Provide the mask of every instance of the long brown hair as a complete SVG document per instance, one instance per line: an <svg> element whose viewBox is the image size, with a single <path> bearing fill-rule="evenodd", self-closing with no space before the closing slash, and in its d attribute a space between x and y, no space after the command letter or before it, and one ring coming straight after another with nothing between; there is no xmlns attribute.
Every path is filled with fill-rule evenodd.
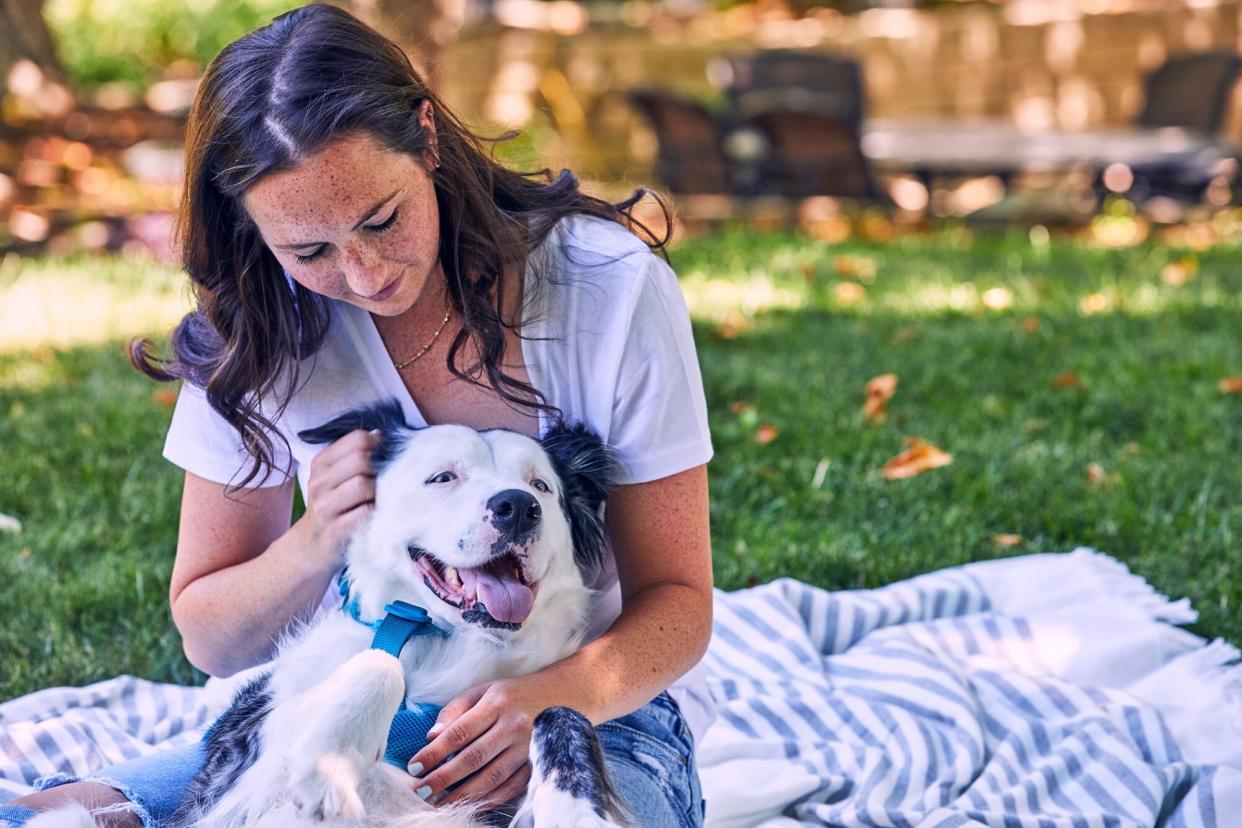
<svg viewBox="0 0 1242 828"><path fill-rule="evenodd" d="M482 138L469 131L428 87L398 46L338 7L314 4L291 11L226 46L207 68L189 117L185 153L185 180L177 227L181 255L198 303L172 333L170 358L155 357L149 340L134 340L129 351L135 367L159 381L183 379L204 389L209 405L236 429L254 462L238 486L243 487L274 465L274 424L297 386L299 362L317 351L327 336L329 313L325 298L289 281L241 204L242 195L264 175L291 168L350 131L367 131L388 149L418 157L429 150L430 137L416 115L422 101L432 102L439 169L434 177L441 230L439 256L450 299L464 325L450 346L447 365L456 377L491 388L509 404L554 412L536 389L501 370L506 329L521 332L503 313L506 271L521 265L561 218L578 212L622 223L662 253L671 228L663 201L666 232L659 238L630 214L647 191L641 189L617 204L584 194L570 171L515 172L496 162L483 145L512 137ZM275 406L269 419L260 403L269 396ZM464 365L471 339L478 361Z"/></svg>

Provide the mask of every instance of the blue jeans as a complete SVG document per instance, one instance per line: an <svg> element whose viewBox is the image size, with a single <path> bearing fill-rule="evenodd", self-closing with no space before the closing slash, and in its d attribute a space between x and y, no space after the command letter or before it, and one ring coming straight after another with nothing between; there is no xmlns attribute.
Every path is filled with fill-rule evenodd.
<svg viewBox="0 0 1242 828"><path fill-rule="evenodd" d="M622 801L628 807L636 828L698 828L703 825L704 809L691 735L678 707L666 692L635 712L596 727L611 777ZM138 813L147 828L155 828L175 811L188 784L202 763L202 748L197 744L117 764L85 777L81 781L96 781L113 787L138 806ZM39 781L41 790L78 780L64 775Z"/></svg>

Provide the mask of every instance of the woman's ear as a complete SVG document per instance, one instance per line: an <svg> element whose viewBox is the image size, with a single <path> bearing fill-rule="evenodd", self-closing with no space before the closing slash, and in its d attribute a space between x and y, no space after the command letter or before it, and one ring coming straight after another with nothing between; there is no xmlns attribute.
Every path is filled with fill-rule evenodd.
<svg viewBox="0 0 1242 828"><path fill-rule="evenodd" d="M425 99L418 104L417 116L421 126L428 134L428 152L431 160L430 169L433 170L439 168L440 164L437 135L434 117L434 110L431 101Z"/></svg>

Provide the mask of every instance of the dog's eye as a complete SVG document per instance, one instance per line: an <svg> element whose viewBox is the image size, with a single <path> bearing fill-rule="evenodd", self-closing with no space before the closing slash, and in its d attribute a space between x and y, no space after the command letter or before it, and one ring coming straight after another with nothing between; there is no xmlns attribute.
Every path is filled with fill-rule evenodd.
<svg viewBox="0 0 1242 828"><path fill-rule="evenodd" d="M443 471L431 477L424 482L427 484L438 484L447 483L457 479L457 477L453 472L447 471Z"/></svg>
<svg viewBox="0 0 1242 828"><path fill-rule="evenodd" d="M531 485L538 491L546 493L550 492L550 487L542 480L537 478L531 481Z"/></svg>

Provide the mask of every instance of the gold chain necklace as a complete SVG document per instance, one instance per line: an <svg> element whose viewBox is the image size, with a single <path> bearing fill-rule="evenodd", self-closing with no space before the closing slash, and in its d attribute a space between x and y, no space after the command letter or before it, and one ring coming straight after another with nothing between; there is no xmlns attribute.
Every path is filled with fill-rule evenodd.
<svg viewBox="0 0 1242 828"><path fill-rule="evenodd" d="M449 321L450 315L450 311L446 310L444 317L438 328L428 342L413 357L401 362L394 361L395 368L399 371L412 364L422 357L433 347L441 333Z"/></svg>

